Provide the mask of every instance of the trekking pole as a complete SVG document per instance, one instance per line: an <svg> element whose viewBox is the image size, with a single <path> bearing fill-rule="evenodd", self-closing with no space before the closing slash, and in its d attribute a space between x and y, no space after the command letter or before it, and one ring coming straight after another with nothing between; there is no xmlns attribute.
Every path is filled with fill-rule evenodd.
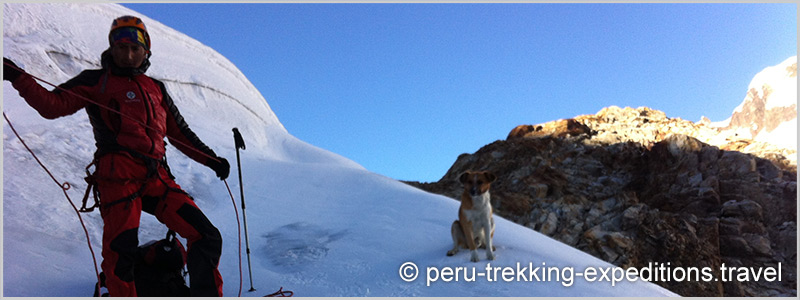
<svg viewBox="0 0 800 300"><path fill-rule="evenodd" d="M250 256L250 252L248 235L246 219L245 206L242 177L241 164L239 152L239 149L245 150L245 144L241 135L237 127L232 129L234 136L235 144L240 186L240 190L242 205L242 213L244 226L246 246L246 250L248 265L248 269L250 281L251 288L248 290L251 292L256 290L253 286L252 273L251 269Z"/></svg>

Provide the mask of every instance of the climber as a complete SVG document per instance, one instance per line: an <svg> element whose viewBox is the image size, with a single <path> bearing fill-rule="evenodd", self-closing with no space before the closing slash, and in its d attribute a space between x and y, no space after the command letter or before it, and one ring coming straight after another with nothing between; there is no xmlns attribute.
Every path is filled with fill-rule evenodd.
<svg viewBox="0 0 800 300"><path fill-rule="evenodd" d="M151 47L149 34L141 19L133 16L123 16L113 20L108 36L109 48L101 54L101 69L84 71L52 91L48 91L12 61L4 57L3 79L10 81L22 98L44 118L53 119L85 109L92 125L97 148L93 160L95 171L92 176L96 182L103 225L102 266L109 294L114 297L136 296L133 267L138 245L138 229L142 211L155 215L158 220L187 240L187 265L190 278L190 292L192 296L222 296L222 278L218 269L222 246L222 239L219 231L198 207L193 200L174 180L165 159L165 136L178 149L192 159L212 169L221 180L226 179L231 169L226 159L219 157L195 135L179 112L163 83L144 74L150 65Z"/></svg>

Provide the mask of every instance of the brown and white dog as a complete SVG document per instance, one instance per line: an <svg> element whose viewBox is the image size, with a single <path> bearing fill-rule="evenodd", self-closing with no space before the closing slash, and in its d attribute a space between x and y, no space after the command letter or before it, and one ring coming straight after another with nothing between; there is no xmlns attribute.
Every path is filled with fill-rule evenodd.
<svg viewBox="0 0 800 300"><path fill-rule="evenodd" d="M460 181L464 186L464 191L461 197L461 204L459 210L459 219L453 222L451 229L451 233L454 245L452 249L447 252L447 256L451 256L457 253L461 247L467 248L471 250L471 261L475 262L479 261L477 248L486 248L487 260L494 260L494 249L492 239L495 227L489 191L491 183L496 180L496 176L489 172L479 172L467 171L460 176Z"/></svg>

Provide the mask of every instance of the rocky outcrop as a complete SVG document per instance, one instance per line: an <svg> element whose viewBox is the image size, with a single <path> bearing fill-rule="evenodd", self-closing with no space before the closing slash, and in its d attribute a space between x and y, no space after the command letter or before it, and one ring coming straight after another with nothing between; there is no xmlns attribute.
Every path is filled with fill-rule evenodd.
<svg viewBox="0 0 800 300"><path fill-rule="evenodd" d="M559 137L564 137L570 135L574 135L587 134L591 132L591 129L585 125L573 119L569 119L565 120L560 120L536 126L532 125L522 125L518 126L511 131L507 138L508 139L523 137L550 136Z"/></svg>
<svg viewBox="0 0 800 300"><path fill-rule="evenodd" d="M684 296L796 296L796 159L788 159L787 155L796 156L796 152L769 146L753 147L754 142L720 135L720 130L704 124L669 118L662 112L646 108L608 107L593 115L588 115L536 125L525 125L515 128L506 139L486 145L474 154L462 154L440 181L432 183L408 183L429 191L458 199L461 189L457 177L466 170L489 170L499 176L492 188L495 213L621 267L645 267L650 263L668 263L674 267L711 268L719 281L690 280L654 282ZM775 268L781 263L781 281L721 281L720 267Z"/></svg>

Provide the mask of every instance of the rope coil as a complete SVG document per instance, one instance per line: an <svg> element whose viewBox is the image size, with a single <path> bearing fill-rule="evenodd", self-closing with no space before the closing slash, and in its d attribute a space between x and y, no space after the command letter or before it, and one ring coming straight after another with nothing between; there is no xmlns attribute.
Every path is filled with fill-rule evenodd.
<svg viewBox="0 0 800 300"><path fill-rule="evenodd" d="M279 287L281 288L277 291L271 294L266 295L263 297L291 297L293 296L293 292L291 291L283 291L282 287Z"/></svg>

